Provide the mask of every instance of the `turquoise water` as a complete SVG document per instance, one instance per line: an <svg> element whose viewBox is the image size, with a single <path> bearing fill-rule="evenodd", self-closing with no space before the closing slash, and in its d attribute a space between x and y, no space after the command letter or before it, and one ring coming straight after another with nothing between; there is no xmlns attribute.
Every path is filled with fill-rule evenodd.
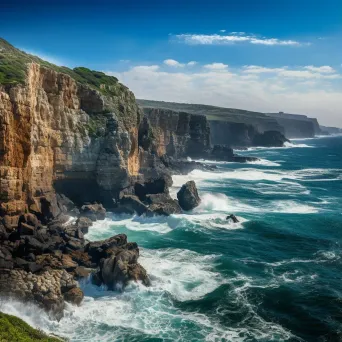
<svg viewBox="0 0 342 342"><path fill-rule="evenodd" d="M16 302L5 303L5 310L15 313L35 325L75 341L326 341L342 341L342 287L341 283L342 255L342 137L295 141L285 148L255 149L242 153L262 158L261 162L248 164L220 163L217 172L193 171L189 176L174 176L173 196L186 180L195 179L203 202L193 213L165 218L114 217L95 224L86 237L91 240L102 239L118 233L126 233L130 241L136 241L141 247L141 262L151 276L153 286L148 288L133 283L124 293L114 293L96 287L87 282L81 284L87 297L80 308L69 307L64 319L58 323L50 321L44 313L32 307L21 308ZM225 215L235 213L241 220L239 224L226 223Z"/></svg>

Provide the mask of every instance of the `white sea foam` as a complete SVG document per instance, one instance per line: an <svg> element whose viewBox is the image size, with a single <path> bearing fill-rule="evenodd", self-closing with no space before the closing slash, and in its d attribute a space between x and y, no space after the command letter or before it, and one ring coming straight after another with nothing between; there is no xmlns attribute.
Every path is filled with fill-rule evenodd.
<svg viewBox="0 0 342 342"><path fill-rule="evenodd" d="M225 165L231 164L246 165L250 165L248 164L255 165L260 165L273 167L277 167L281 166L279 163L268 160L267 159L259 158L258 160L252 161L247 161L247 162L242 164L237 162L219 161L212 160L208 160L202 159L196 160L196 162L200 162L206 164Z"/></svg>
<svg viewBox="0 0 342 342"><path fill-rule="evenodd" d="M262 146L256 147L250 147L246 150L250 151L273 150L279 150L295 148L314 148L314 146L305 144L290 142L285 142L283 147L260 147Z"/></svg>
<svg viewBox="0 0 342 342"><path fill-rule="evenodd" d="M109 341L125 339L129 335L132 340L143 334L157 338L164 338L170 340L176 340L180 335L184 337L178 341L189 341L195 332L204 340L207 335L211 333L217 336L221 336L229 331L210 320L207 316L193 312L184 312L174 307L173 300L179 301L198 300L226 282L219 273L214 271L214 265L218 255L202 255L188 250L178 249L162 249L154 250L142 249L140 261L150 275L153 285L147 288L139 284L133 283L122 293L109 292L88 283L82 285L86 296L84 301L80 307L68 306L63 319L59 322L49 320L47 314L31 305L23 306L19 302L5 301L1 307L2 311L16 315L22 318L32 325L68 338L72 341Z"/></svg>

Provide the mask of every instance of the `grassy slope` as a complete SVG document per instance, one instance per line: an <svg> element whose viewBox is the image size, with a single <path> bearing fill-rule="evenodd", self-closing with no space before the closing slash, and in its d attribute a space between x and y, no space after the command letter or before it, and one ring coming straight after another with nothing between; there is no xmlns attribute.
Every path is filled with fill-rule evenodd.
<svg viewBox="0 0 342 342"><path fill-rule="evenodd" d="M122 90L127 88L119 82L117 78L112 76L109 76L101 72L91 70L83 67L79 67L72 69L65 67L61 67L40 59L39 57L28 54L14 47L5 40L0 37L0 84L13 84L24 83L27 69L27 64L33 62L37 63L45 67L67 74L80 83L89 85L91 87L100 91L105 94L111 95L115 95Z"/></svg>
<svg viewBox="0 0 342 342"><path fill-rule="evenodd" d="M22 320L14 316L8 315L0 312L0 342L14 342L12 341L21 342L39 342L37 341L46 342L59 342L63 340L56 338L48 336L42 332L33 328L26 323Z"/></svg>

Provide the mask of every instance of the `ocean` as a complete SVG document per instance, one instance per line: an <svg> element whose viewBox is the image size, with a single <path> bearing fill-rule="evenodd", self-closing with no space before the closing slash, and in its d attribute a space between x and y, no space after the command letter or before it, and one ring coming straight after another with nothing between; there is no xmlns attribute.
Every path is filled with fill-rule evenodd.
<svg viewBox="0 0 342 342"><path fill-rule="evenodd" d="M186 180L195 180L202 199L201 205L190 213L168 217L146 218L123 216L115 216L96 223L85 237L91 240L104 239L119 233L127 234L129 241L136 241L141 248L140 263L147 269L153 284L148 288L138 284L132 284L123 292L111 292L85 281L81 284L86 296L81 307L68 306L65 316L60 322L50 321L46 313L32 305L24 305L11 301L2 303L1 311L18 315L32 325L76 341L342 341L342 136L292 141L283 148L255 148L240 153L261 158L258 162L243 164L220 162L216 172L193 171L188 176L174 176L173 197ZM239 223L226 222L225 217L233 212L239 219Z"/></svg>

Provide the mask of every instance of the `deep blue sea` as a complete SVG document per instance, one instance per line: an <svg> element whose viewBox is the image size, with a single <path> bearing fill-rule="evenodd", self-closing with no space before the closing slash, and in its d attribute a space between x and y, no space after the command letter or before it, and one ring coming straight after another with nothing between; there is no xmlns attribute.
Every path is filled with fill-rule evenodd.
<svg viewBox="0 0 342 342"><path fill-rule="evenodd" d="M19 315L34 325L75 341L305 341L342 341L342 137L323 137L307 140L295 140L284 148L256 148L241 153L261 158L260 162L246 164L220 163L216 172L194 171L186 176L174 176L173 196L186 180L196 180L203 203L191 213L164 218L115 217L96 223L87 236L89 240L103 239L119 233L127 233L129 241L136 241L141 247L140 263L147 269L152 281L150 289L133 283L122 293L110 292L92 285L88 281L82 284L86 297L81 307L69 307L64 318L59 322L50 321L44 312L32 306L23 307L14 302L5 303L2 310ZM229 223L224 218L231 213L236 214L241 222L237 224Z"/></svg>

